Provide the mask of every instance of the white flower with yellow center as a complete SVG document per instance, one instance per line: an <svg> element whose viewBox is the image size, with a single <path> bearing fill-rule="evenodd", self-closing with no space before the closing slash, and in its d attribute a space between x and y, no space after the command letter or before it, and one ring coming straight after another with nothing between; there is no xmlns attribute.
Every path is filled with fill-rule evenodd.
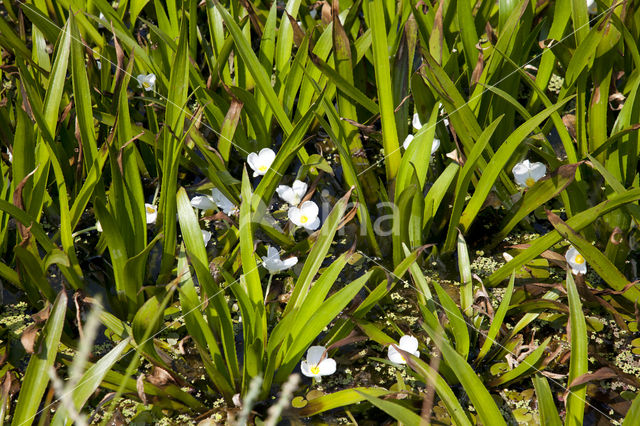
<svg viewBox="0 0 640 426"><path fill-rule="evenodd" d="M572 246L566 251L565 258L570 266L573 274L577 275L580 274L587 274L587 267L586 262L583 256Z"/></svg>
<svg viewBox="0 0 640 426"><path fill-rule="evenodd" d="M301 361L301 371L303 375L314 378L318 381L321 381L321 376L332 375L336 370L336 363L334 359L327 357L327 351L325 347L321 346L311 346L308 350L306 360Z"/></svg>
<svg viewBox="0 0 640 426"><path fill-rule="evenodd" d="M157 208L154 204L145 203L146 221L147 224L154 224L157 218Z"/></svg>
<svg viewBox="0 0 640 426"><path fill-rule="evenodd" d="M299 208L295 206L290 207L288 211L288 217L291 222L298 226L311 230L316 230L320 225L320 220L318 216L319 209L315 202L311 201L306 201L301 204Z"/></svg>
<svg viewBox="0 0 640 426"><path fill-rule="evenodd" d="M400 338L399 343L397 347L404 351L409 353L417 357L421 356L418 350L418 340L413 336L409 335L405 335ZM394 345L390 345L388 349L388 357L391 362L398 364L406 364L406 360L402 354L398 351Z"/></svg>
<svg viewBox="0 0 640 426"><path fill-rule="evenodd" d="M597 4L595 0L586 0L587 7L588 13L592 15L596 15L598 12L598 8Z"/></svg>
<svg viewBox="0 0 640 426"><path fill-rule="evenodd" d="M524 160L513 167L512 171L515 180L517 184L523 187L531 187L546 174L546 166L541 162L530 163L529 160Z"/></svg>
<svg viewBox="0 0 640 426"><path fill-rule="evenodd" d="M250 153L247 157L247 162L254 172L253 176L256 177L260 175L265 175L268 170L273 162L275 158L276 154L272 149L268 148L264 148L258 153Z"/></svg>
<svg viewBox="0 0 640 426"><path fill-rule="evenodd" d="M229 216L231 214L238 209L219 189L213 187L211 196L194 196L191 200L191 205L195 208L202 210L211 210L217 207Z"/></svg>
<svg viewBox="0 0 640 426"><path fill-rule="evenodd" d="M262 258L263 262L263 266L268 270L270 274L275 274L279 272L290 268L297 264L298 260L295 256L288 258L284 260L281 260L279 252L275 247L267 246L267 256Z"/></svg>
<svg viewBox="0 0 640 426"><path fill-rule="evenodd" d="M307 191L308 186L306 183L299 180L295 180L291 187L284 185L279 185L276 191L281 199L286 202L293 206L297 206L301 201Z"/></svg>
<svg viewBox="0 0 640 426"><path fill-rule="evenodd" d="M145 91L151 91L155 89L156 78L155 74L151 73L152 74L139 74L136 78L138 82L139 86L139 87L144 88Z"/></svg>

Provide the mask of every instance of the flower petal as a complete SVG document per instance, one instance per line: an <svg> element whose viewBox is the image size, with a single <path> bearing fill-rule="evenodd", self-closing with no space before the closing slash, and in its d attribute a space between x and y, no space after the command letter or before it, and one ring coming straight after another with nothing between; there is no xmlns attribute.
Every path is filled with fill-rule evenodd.
<svg viewBox="0 0 640 426"><path fill-rule="evenodd" d="M212 236L211 232L207 230L201 230L201 231L203 238L205 247L206 247L210 240Z"/></svg>
<svg viewBox="0 0 640 426"><path fill-rule="evenodd" d="M146 222L148 224L154 224L157 218L157 207L154 205L145 202Z"/></svg>
<svg viewBox="0 0 640 426"><path fill-rule="evenodd" d="M544 164L539 162L536 162L531 164L530 169L530 174L531 176L536 182L546 175L546 167Z"/></svg>
<svg viewBox="0 0 640 426"><path fill-rule="evenodd" d="M308 377L314 377L315 375L311 373L309 366L307 362L308 361L302 361L301 364L301 370L302 374Z"/></svg>
<svg viewBox="0 0 640 426"><path fill-rule="evenodd" d="M259 153L260 161L260 165L264 165L268 167L270 167L274 160L276 156L275 152L272 149L268 148L263 148Z"/></svg>
<svg viewBox="0 0 640 426"><path fill-rule="evenodd" d="M314 221L309 224L306 228L307 229L311 230L315 230L319 228L321 223L320 218L316 217Z"/></svg>
<svg viewBox="0 0 640 426"><path fill-rule="evenodd" d="M299 208L294 206L289 208L288 212L288 216L289 220L297 226L301 226L302 225L300 221L301 212Z"/></svg>
<svg viewBox="0 0 640 426"><path fill-rule="evenodd" d="M195 208L196 208L203 210L210 210L215 208L215 205L211 198L207 196L194 196L191 200L191 205Z"/></svg>
<svg viewBox="0 0 640 426"><path fill-rule="evenodd" d="M276 191L281 199L291 205L297 205L296 201L296 196L292 188L285 185L280 185L276 190Z"/></svg>
<svg viewBox="0 0 640 426"><path fill-rule="evenodd" d="M212 188L212 199L219 209L221 209L225 214L229 214L234 208L235 210L235 206L218 188Z"/></svg>
<svg viewBox="0 0 640 426"><path fill-rule="evenodd" d="M412 135L407 135L403 143L403 147L406 151L408 149L410 145L414 138L414 136Z"/></svg>
<svg viewBox="0 0 640 426"><path fill-rule="evenodd" d="M571 265L572 267L572 273L576 275L577 275L581 274L586 275L587 271L586 261L585 263L573 265Z"/></svg>
<svg viewBox="0 0 640 426"><path fill-rule="evenodd" d="M334 359L330 358L325 358L318 366L319 370L319 374L323 376L328 375L335 373L336 369L336 362Z"/></svg>
<svg viewBox="0 0 640 426"><path fill-rule="evenodd" d="M259 166L258 161L258 154L253 152L247 156L247 163L251 168L252 170L256 171Z"/></svg>
<svg viewBox="0 0 640 426"><path fill-rule="evenodd" d="M419 130L422 128L422 124L419 117L418 113L414 113L413 117L412 118L412 123L413 127L415 130Z"/></svg>
<svg viewBox="0 0 640 426"><path fill-rule="evenodd" d="M292 267L298 263L298 261L297 257L294 256L283 260L282 262L284 267L284 269L288 269Z"/></svg>
<svg viewBox="0 0 640 426"><path fill-rule="evenodd" d="M413 336L409 335L405 335L400 338L399 343L399 347L404 350L408 352L412 353L416 351L418 347L418 339Z"/></svg>
<svg viewBox="0 0 640 426"><path fill-rule="evenodd" d="M434 138L432 144L431 151L431 155L433 155L438 149L440 145L440 140L436 138Z"/></svg>
<svg viewBox="0 0 640 426"><path fill-rule="evenodd" d="M404 364L407 362L406 361L402 356L398 350L392 345L390 345L388 349L388 357L391 362L398 364Z"/></svg>
<svg viewBox="0 0 640 426"><path fill-rule="evenodd" d="M306 194L308 187L307 183L299 180L295 180L291 187L294 192L301 198Z"/></svg>
<svg viewBox="0 0 640 426"><path fill-rule="evenodd" d="M308 348L306 360L309 364L314 365L318 365L325 354L326 350L325 346L312 346Z"/></svg>
<svg viewBox="0 0 640 426"><path fill-rule="evenodd" d="M579 253L575 247L571 246L570 246L565 255L565 259L570 263L575 262L575 258Z"/></svg>
<svg viewBox="0 0 640 426"><path fill-rule="evenodd" d="M300 207L301 212L305 215L310 219L315 219L318 215L319 209L316 203L312 201L305 201Z"/></svg>
<svg viewBox="0 0 640 426"><path fill-rule="evenodd" d="M279 252L276 248L271 246L267 246L267 258L272 259L280 259Z"/></svg>

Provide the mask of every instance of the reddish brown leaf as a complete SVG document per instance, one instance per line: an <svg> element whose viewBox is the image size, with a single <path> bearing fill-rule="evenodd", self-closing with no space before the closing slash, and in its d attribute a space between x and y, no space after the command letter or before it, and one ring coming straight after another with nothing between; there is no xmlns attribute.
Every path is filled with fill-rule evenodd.
<svg viewBox="0 0 640 426"><path fill-rule="evenodd" d="M603 367L599 369L592 373L587 373L577 377L569 384L569 388L581 385L593 381L611 379L609 378L617 377L617 373L612 369L608 367Z"/></svg>

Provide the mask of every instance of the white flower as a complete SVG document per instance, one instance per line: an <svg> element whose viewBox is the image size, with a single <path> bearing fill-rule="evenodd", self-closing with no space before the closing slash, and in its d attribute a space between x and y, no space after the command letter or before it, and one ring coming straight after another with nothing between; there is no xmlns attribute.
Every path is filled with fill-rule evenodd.
<svg viewBox="0 0 640 426"><path fill-rule="evenodd" d="M99 17L100 21L104 21L106 20L106 19L105 15L101 12L100 11ZM100 28L104 28L104 25L100 22L98 24L99 29Z"/></svg>
<svg viewBox="0 0 640 426"><path fill-rule="evenodd" d="M236 207L221 191L216 188L212 188L212 196L196 196L191 199L191 205L195 208L203 210L213 210L216 206L226 214L228 215L233 213L236 209Z"/></svg>
<svg viewBox="0 0 640 426"><path fill-rule="evenodd" d="M506 252L503 253L503 258L504 258L506 262L511 262L509 261L513 260L513 256L510 254Z"/></svg>
<svg viewBox="0 0 640 426"><path fill-rule="evenodd" d="M290 207L288 211L288 217L296 226L300 226L310 230L316 230L320 225L320 220L318 216L319 209L315 202L311 201L304 201L299 208L295 206Z"/></svg>
<svg viewBox="0 0 640 426"><path fill-rule="evenodd" d="M412 123L414 130L420 130L422 127L423 126L420 120L418 113L414 113L412 120Z"/></svg>
<svg viewBox="0 0 640 426"><path fill-rule="evenodd" d="M265 174L270 167L274 160L276 155L274 151L269 148L264 148L258 153L250 153L247 158L247 162L254 171L253 177Z"/></svg>
<svg viewBox="0 0 640 426"><path fill-rule="evenodd" d="M102 67L100 60L96 60L95 63L96 61L96 66L98 70L101 70L101 65Z"/></svg>
<svg viewBox="0 0 640 426"><path fill-rule="evenodd" d="M596 1L594 0L586 0L587 7L588 11L588 13L592 15L596 15L598 13L597 10L598 7Z"/></svg>
<svg viewBox="0 0 640 426"><path fill-rule="evenodd" d="M232 398L232 401L236 407L241 407L242 405L240 394L241 393L236 393L238 394L234 394Z"/></svg>
<svg viewBox="0 0 640 426"><path fill-rule="evenodd" d="M587 270L586 262L583 256L572 246L566 251L565 257L572 270L572 273L577 275L580 274L586 274Z"/></svg>
<svg viewBox="0 0 640 426"><path fill-rule="evenodd" d="M316 9L314 8L309 11L309 15L310 15L312 19L316 19L317 13Z"/></svg>
<svg viewBox="0 0 640 426"><path fill-rule="evenodd" d="M421 356L418 350L418 340L414 337L410 335L405 335L400 338L398 346L401 349L417 357ZM394 346L395 345L390 345L388 349L388 357L391 362L398 364L406 364L406 360L403 356Z"/></svg>
<svg viewBox="0 0 640 426"><path fill-rule="evenodd" d="M96 223L95 227L97 232L103 232L103 229L99 220L97 220Z"/></svg>
<svg viewBox="0 0 640 426"><path fill-rule="evenodd" d="M12 152L8 149L10 148L7 148L7 152L8 160L11 164L13 160L13 157Z"/></svg>
<svg viewBox="0 0 640 426"><path fill-rule="evenodd" d="M332 375L336 370L336 363L334 359L326 357L326 348L322 346L312 346L307 350L307 359L301 362L301 371L304 376L316 378L319 382L321 376Z"/></svg>
<svg viewBox="0 0 640 426"><path fill-rule="evenodd" d="M274 274L283 270L288 269L296 265L298 261L297 257L291 257L284 260L281 260L277 249L271 246L267 246L267 256L262 258L263 262L263 266L268 270L270 274Z"/></svg>
<svg viewBox="0 0 640 426"><path fill-rule="evenodd" d="M414 136L412 135L408 135L404 141L403 143L403 147L406 151L408 149L410 145L414 138ZM436 138L434 138L432 144L431 151L431 155L432 155L436 152L440 145L440 140Z"/></svg>
<svg viewBox="0 0 640 426"><path fill-rule="evenodd" d="M531 187L546 174L546 166L541 162L530 163L528 159L518 163L513 167L512 171L515 180L518 185L525 187Z"/></svg>
<svg viewBox="0 0 640 426"><path fill-rule="evenodd" d="M307 191L308 186L306 183L296 179L291 187L284 185L279 185L276 191L281 199L293 206L297 206L301 201Z"/></svg>
<svg viewBox="0 0 640 426"><path fill-rule="evenodd" d="M155 74L151 73L151 74L144 75L146 74L139 74L136 78L139 84L139 87L144 88L145 91L151 91L155 89L155 86L156 78Z"/></svg>
<svg viewBox="0 0 640 426"><path fill-rule="evenodd" d="M205 247L206 247L210 240L212 236L211 232L207 230L202 230L201 228L201 232L202 234Z"/></svg>
<svg viewBox="0 0 640 426"><path fill-rule="evenodd" d="M157 208L154 204L145 203L146 221L147 224L154 224L157 218Z"/></svg>

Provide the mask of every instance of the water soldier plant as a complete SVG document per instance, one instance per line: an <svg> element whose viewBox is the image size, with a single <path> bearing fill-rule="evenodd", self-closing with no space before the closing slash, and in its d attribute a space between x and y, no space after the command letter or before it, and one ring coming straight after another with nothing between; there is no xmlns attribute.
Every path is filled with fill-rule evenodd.
<svg viewBox="0 0 640 426"><path fill-rule="evenodd" d="M264 424L317 422L331 424L638 424L640 405L639 275L640 173L640 9L637 2L566 0L395 1L371 0L261 2L209 0L125 1L26 0L0 3L0 420L13 424Z"/></svg>

